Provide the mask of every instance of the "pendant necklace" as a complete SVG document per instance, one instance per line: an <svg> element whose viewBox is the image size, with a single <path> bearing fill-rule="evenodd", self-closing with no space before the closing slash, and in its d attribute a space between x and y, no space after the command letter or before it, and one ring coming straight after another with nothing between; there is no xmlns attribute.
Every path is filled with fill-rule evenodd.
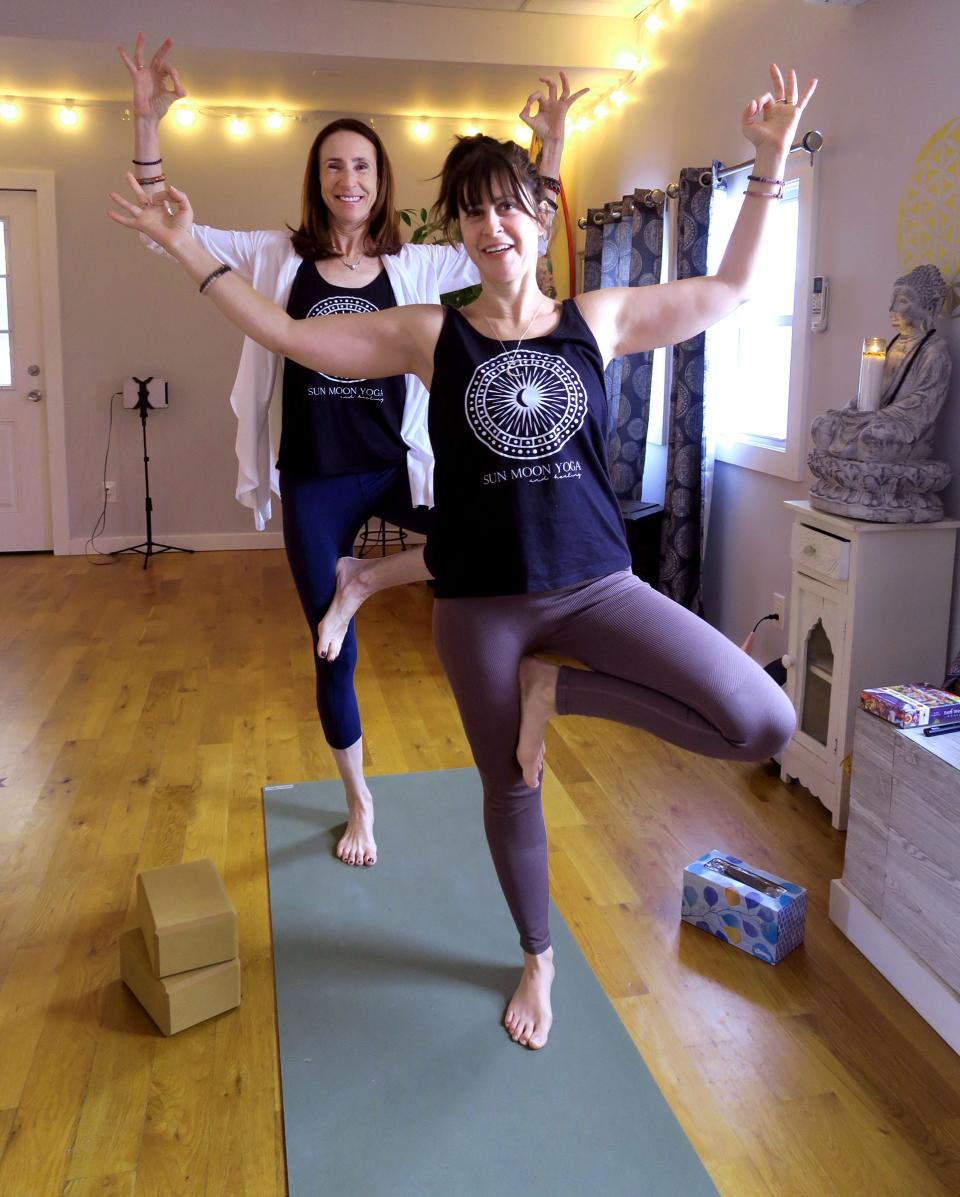
<svg viewBox="0 0 960 1197"><path fill-rule="evenodd" d="M520 348L530 328L542 309L542 304L533 314L516 345L512 351L508 351L506 346L495 330L489 317L483 316L493 335L500 345L508 359L506 366L508 376L516 382L517 378L514 367L514 362Z"/></svg>
<svg viewBox="0 0 960 1197"><path fill-rule="evenodd" d="M365 255L362 251L360 255L354 262L349 262L335 246L333 246L335 252L338 256L343 265L352 271L356 271L363 260Z"/></svg>

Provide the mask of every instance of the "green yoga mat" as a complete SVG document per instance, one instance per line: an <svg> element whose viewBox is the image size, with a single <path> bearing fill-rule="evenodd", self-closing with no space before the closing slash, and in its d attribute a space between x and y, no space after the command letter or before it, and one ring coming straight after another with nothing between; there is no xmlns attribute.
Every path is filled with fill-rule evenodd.
<svg viewBox="0 0 960 1197"><path fill-rule="evenodd" d="M547 1048L535 1053L515 1045L498 1023L519 976L518 938L495 878L482 830L480 781L474 769L373 778L379 863L369 870L343 866L332 854L344 817L341 785L331 782L266 787L264 792L288 1175L291 1197L715 1197L717 1192L554 906L550 913L558 976L553 989L554 1025Z"/></svg>

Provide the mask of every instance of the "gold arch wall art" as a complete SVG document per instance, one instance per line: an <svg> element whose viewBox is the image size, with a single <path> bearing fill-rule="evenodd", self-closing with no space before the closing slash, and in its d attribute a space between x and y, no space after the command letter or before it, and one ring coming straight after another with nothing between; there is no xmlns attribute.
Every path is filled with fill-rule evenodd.
<svg viewBox="0 0 960 1197"><path fill-rule="evenodd" d="M953 119L936 131L922 148L915 161L913 173L901 197L898 230L898 250L903 269L908 270L922 263L932 263L940 269L950 289L947 301L947 315L960 319L960 119Z"/></svg>

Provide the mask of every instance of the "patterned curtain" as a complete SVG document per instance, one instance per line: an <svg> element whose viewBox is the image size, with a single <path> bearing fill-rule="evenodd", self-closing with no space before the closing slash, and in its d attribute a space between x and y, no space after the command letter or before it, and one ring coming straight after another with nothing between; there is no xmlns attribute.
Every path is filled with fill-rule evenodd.
<svg viewBox="0 0 960 1197"><path fill-rule="evenodd" d="M705 504L710 490L704 472L710 468L709 454L704 453L704 333L673 348L673 380L670 401L668 450L661 545L660 591L697 613L702 613L702 549L705 530ZM712 168L684 168L680 174L677 222L677 279L706 275L707 247L711 201L715 177Z"/></svg>
<svg viewBox="0 0 960 1197"><path fill-rule="evenodd" d="M660 191L638 189L617 203L608 203L603 209L588 209L584 264L584 291L614 286L640 286L659 282L662 261L664 194ZM615 492L620 499L640 499L645 458L652 372L652 353L643 353L612 361L605 372L608 403L608 464Z"/></svg>

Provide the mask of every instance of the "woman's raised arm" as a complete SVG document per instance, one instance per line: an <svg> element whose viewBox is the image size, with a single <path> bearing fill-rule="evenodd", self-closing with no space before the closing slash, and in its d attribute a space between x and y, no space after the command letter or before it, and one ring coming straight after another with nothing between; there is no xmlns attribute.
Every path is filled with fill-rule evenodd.
<svg viewBox="0 0 960 1197"><path fill-rule="evenodd" d="M232 323L269 350L292 358L309 368L340 377L383 377L396 374L414 373L429 387L432 376L433 351L442 321L442 309L431 305L412 305L392 308L367 315L326 316L322 319L295 320L211 254L192 237L193 212L186 194L169 186L163 194L149 197L128 171L127 179L135 198L133 202L113 191L109 196L121 211L110 210L108 214L115 222L150 237L172 256Z"/></svg>
<svg viewBox="0 0 960 1197"><path fill-rule="evenodd" d="M137 176L145 179L163 174L159 132L160 123L173 103L187 94L174 67L165 60L174 43L167 37L145 67L144 36L142 32L137 35L131 58L123 45L118 45L117 50L129 73L133 84L134 164L138 166ZM144 187L149 195L163 190L162 184L149 184Z"/></svg>
<svg viewBox="0 0 960 1197"><path fill-rule="evenodd" d="M721 319L749 298L764 238L782 182L785 164L802 112L816 89L817 79L811 79L800 96L795 71L790 69L785 80L775 63L770 68L772 90L748 102L742 117L743 133L756 147L754 174L756 181L749 183L736 224L716 274L645 287L619 288L588 292L577 299L599 343L605 360L687 340Z"/></svg>

